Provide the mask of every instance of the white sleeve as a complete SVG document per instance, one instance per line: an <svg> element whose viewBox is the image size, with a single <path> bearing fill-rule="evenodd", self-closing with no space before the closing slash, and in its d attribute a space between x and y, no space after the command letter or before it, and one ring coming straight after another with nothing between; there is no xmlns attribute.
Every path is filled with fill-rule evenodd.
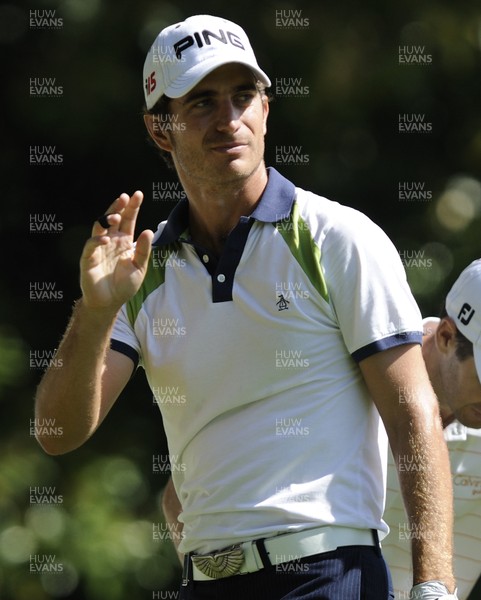
<svg viewBox="0 0 481 600"><path fill-rule="evenodd" d="M397 345L409 343L422 343L422 321L420 312L407 282L405 271L398 253L387 235L365 215L351 208L339 205L336 218L331 222L321 246L321 261L329 293L330 302L336 314L347 348L357 362L375 353Z"/></svg>
<svg viewBox="0 0 481 600"><path fill-rule="evenodd" d="M127 305L124 305L119 312L112 331L110 347L115 350L130 357L136 366L141 360L141 351L139 342L133 327L130 322L127 312Z"/></svg>

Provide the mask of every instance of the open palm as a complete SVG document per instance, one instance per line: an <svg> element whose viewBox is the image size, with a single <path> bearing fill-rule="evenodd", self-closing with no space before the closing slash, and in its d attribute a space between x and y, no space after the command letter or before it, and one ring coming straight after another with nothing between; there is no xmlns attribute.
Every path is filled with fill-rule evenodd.
<svg viewBox="0 0 481 600"><path fill-rule="evenodd" d="M86 242L80 261L81 281L84 303L91 308L101 308L117 310L125 302L137 292L141 285L146 273L153 235L152 231L146 230L141 233L134 246L134 235L136 220L144 195L137 191L130 197L123 193L107 210L109 228L107 229L97 222L93 226L91 238Z"/></svg>

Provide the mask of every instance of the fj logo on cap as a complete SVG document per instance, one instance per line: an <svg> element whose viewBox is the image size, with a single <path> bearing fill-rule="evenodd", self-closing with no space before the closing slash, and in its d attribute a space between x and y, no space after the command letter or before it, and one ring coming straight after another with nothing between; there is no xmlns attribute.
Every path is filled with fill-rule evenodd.
<svg viewBox="0 0 481 600"><path fill-rule="evenodd" d="M468 325L475 313L475 311L468 303L464 303L458 315L458 318L463 325Z"/></svg>
<svg viewBox="0 0 481 600"><path fill-rule="evenodd" d="M199 49L206 45L212 45L211 38L212 38L224 44L230 44L243 50L245 49L239 37L235 34L231 32L220 29L218 35L210 31L204 30L201 32L196 32L192 35L188 35L173 45L176 55L179 60L182 58L182 52L192 46L196 43Z"/></svg>

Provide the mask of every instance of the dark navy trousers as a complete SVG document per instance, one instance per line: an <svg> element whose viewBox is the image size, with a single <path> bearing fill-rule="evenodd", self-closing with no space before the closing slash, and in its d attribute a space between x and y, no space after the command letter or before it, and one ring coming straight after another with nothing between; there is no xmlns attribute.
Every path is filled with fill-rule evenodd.
<svg viewBox="0 0 481 600"><path fill-rule="evenodd" d="M181 586L180 600L390 600L394 598L389 571L378 548L367 546L345 546L333 551L265 568L255 573L245 574L209 581L190 581L187 586Z"/></svg>

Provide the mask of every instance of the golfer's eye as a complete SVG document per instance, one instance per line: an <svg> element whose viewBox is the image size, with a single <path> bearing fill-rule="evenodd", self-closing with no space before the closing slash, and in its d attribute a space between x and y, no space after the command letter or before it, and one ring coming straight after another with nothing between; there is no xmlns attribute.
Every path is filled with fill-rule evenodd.
<svg viewBox="0 0 481 600"><path fill-rule="evenodd" d="M235 102L240 105L246 105L250 104L253 100L256 94L254 92L250 91L246 91L241 93L240 93L235 96Z"/></svg>
<svg viewBox="0 0 481 600"><path fill-rule="evenodd" d="M208 97L207 97L196 100L193 104L193 108L204 108L208 107L212 105L212 98Z"/></svg>

